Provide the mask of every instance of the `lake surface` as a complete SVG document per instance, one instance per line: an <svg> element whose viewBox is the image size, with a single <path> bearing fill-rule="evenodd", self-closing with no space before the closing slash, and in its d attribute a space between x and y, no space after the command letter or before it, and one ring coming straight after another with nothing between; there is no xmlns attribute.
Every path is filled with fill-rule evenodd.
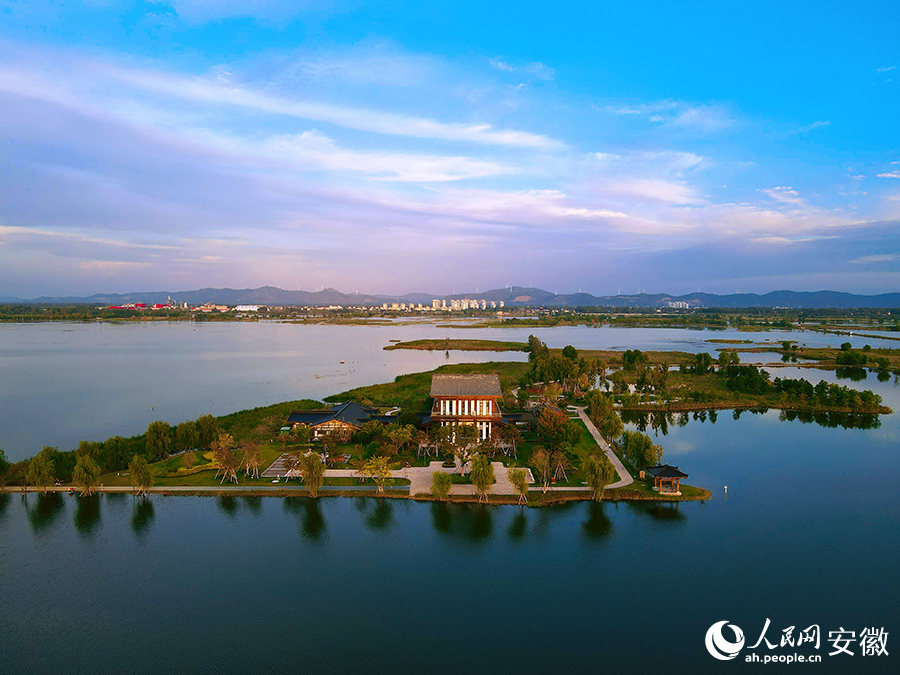
<svg viewBox="0 0 900 675"><path fill-rule="evenodd" d="M709 351L725 345L709 343L708 339L796 340L809 345L838 345L848 339L856 345L897 347L897 342L793 331L750 333L704 330L588 327L475 329L442 328L430 323L382 326L305 325L270 322L247 323L150 322L146 323L68 323L0 324L0 446L13 461L35 455L44 444L71 450L82 440L104 440L113 435L130 436L144 431L149 423L159 418L173 424L208 413L218 415L281 401L324 397L358 386L388 381L401 374L433 369L445 363L526 359L525 353L383 351L390 341L442 337L525 341L532 332L553 348L570 344L580 349L623 349ZM744 361L776 360L764 355L746 355Z"/></svg>
<svg viewBox="0 0 900 675"><path fill-rule="evenodd" d="M670 424L660 441L667 461L690 473L689 482L712 489L713 500L678 505L583 503L540 509L432 504L368 498L292 498L154 497L145 501L120 494L97 497L0 495L0 672L21 673L196 673L297 672L489 673L758 671L761 666L742 662L745 653L822 655L814 672L898 672L900 584L900 416L880 416L880 427L863 431L780 420L777 410L762 414L721 412ZM132 408L171 397L191 410L171 422L210 410L220 412L284 398L315 396L446 362L443 353L381 352L386 341L436 332L429 327L305 327L274 325L44 326L0 327L4 425L22 428L17 415L39 420L31 438L53 433L90 411L98 438L108 416L118 413L135 425L146 424ZM540 334L551 345L650 347L669 338L678 349L708 350L707 333L631 333L631 345L617 332L565 329ZM865 627L885 628L890 656L829 655L828 632L842 628L858 633ZM722 619L742 628L748 644L736 661L716 662L703 646L706 630ZM768 618L772 622L766 637L777 645L783 628L820 625L822 648L751 649ZM786 368L776 374L871 388L900 411L900 388L889 382L838 380L835 373ZM22 391L31 398L11 415L6 408ZM32 410L47 395L55 402Z"/></svg>

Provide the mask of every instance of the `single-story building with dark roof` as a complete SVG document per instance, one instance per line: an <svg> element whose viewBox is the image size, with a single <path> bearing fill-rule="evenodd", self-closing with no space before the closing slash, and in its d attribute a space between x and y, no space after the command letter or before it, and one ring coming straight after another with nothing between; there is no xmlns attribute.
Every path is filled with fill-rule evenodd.
<svg viewBox="0 0 900 675"><path fill-rule="evenodd" d="M365 422L372 421L377 421L385 423L396 421L396 417L381 415L379 410L352 402L338 404L330 408L314 410L293 411L288 418L288 425L294 427L303 424L312 426L314 438L320 438L327 435L344 433L351 434L360 429Z"/></svg>

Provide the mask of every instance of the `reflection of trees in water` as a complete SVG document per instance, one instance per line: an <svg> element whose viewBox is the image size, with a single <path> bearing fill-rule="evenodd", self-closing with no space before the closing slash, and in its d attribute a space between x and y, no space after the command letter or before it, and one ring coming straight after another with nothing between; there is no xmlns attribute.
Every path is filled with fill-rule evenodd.
<svg viewBox="0 0 900 675"><path fill-rule="evenodd" d="M154 519L154 509L153 504L150 498L146 496L134 498L133 502L131 522L132 529L137 535L141 535L152 523Z"/></svg>
<svg viewBox="0 0 900 675"><path fill-rule="evenodd" d="M864 381L867 377L867 372L865 368L854 366L850 366L846 367L840 367L836 368L835 372L837 379L848 379L854 382Z"/></svg>
<svg viewBox="0 0 900 675"><path fill-rule="evenodd" d="M622 421L633 425L643 433L650 429L656 434L667 435L669 425L687 426L690 420L715 424L721 411L713 410L702 410L690 412L672 413L634 411L621 411ZM791 421L798 420L804 423L814 423L828 428L840 427L848 429L874 429L880 427L880 421L877 414L818 411L780 411L780 421ZM737 409L732 411L732 418L738 421L743 414L764 414L768 410L761 408Z"/></svg>
<svg viewBox="0 0 900 675"><path fill-rule="evenodd" d="M2 517L8 507L9 503L11 502L11 496L7 493L0 493L0 517Z"/></svg>
<svg viewBox="0 0 900 675"><path fill-rule="evenodd" d="M799 421L805 424L814 423L827 428L833 428L840 427L846 429L878 429L881 425L878 414L819 411L796 411L782 410L779 416L780 421Z"/></svg>
<svg viewBox="0 0 900 675"><path fill-rule="evenodd" d="M236 515L238 506L237 500L234 496L226 495L220 495L216 498L219 509L228 516L232 518Z"/></svg>
<svg viewBox="0 0 900 675"><path fill-rule="evenodd" d="M64 504L63 497L58 492L49 492L45 494L38 494L36 502L34 506L28 509L28 516L29 522L33 530L37 532L50 526L56 519L62 511Z"/></svg>
<svg viewBox="0 0 900 675"><path fill-rule="evenodd" d="M662 502L638 501L636 502L625 502L628 508L638 515L646 516L658 521L673 522L686 522L686 516L680 509L680 504L677 502Z"/></svg>
<svg viewBox="0 0 900 675"><path fill-rule="evenodd" d="M250 495L246 496L242 496L241 498L244 504L250 512L257 516L261 514L262 501L262 497L258 495Z"/></svg>
<svg viewBox="0 0 900 675"><path fill-rule="evenodd" d="M612 523L605 513L605 509L606 505L600 502L591 501L587 505L587 517L582 526L582 531L585 537L598 540L607 538L610 534L612 530Z"/></svg>
<svg viewBox="0 0 900 675"><path fill-rule="evenodd" d="M367 527L374 530L386 530L391 526L393 518L393 507L392 500L387 498L376 498L374 507L368 514L364 521Z"/></svg>
<svg viewBox="0 0 900 675"><path fill-rule="evenodd" d="M317 540L324 537L326 530L326 522L322 512L320 500L307 497L289 497L282 498L285 511L291 513L300 520L300 532L302 537L312 540Z"/></svg>
<svg viewBox="0 0 900 675"><path fill-rule="evenodd" d="M527 533L527 527L528 523L525 508L519 508L517 513L513 516L507 529L507 533L510 538L516 540L520 540L524 539Z"/></svg>
<svg viewBox="0 0 900 675"><path fill-rule="evenodd" d="M80 534L89 535L93 532L100 521L101 514L100 505L101 498L99 494L81 496L75 497L76 505L74 519L76 529Z"/></svg>
<svg viewBox="0 0 900 675"><path fill-rule="evenodd" d="M480 542L490 537L493 532L493 524L492 507L479 504L433 502L431 506L432 522L436 530L442 534L452 537L474 542Z"/></svg>

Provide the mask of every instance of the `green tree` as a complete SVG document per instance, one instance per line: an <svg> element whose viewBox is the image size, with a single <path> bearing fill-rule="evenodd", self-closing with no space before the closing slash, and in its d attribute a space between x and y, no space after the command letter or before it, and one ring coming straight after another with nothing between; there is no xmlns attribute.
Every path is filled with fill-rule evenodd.
<svg viewBox="0 0 900 675"><path fill-rule="evenodd" d="M216 418L208 414L202 416L197 419L197 425L199 437L198 447L203 448L209 448L211 443L217 439L218 435L218 422Z"/></svg>
<svg viewBox="0 0 900 675"><path fill-rule="evenodd" d="M175 429L176 446L176 450L180 451L191 450L200 447L200 435L197 423L193 421L185 421L178 424Z"/></svg>
<svg viewBox="0 0 900 675"><path fill-rule="evenodd" d="M489 459L479 453L475 453L471 460L471 467L470 476L476 492L479 496L479 502L488 502L488 495L492 488L495 478L493 466Z"/></svg>
<svg viewBox="0 0 900 675"><path fill-rule="evenodd" d="M523 468L510 468L507 473L508 478L515 492L519 496L518 504L522 505L527 503L527 497L528 487L526 474L526 470Z"/></svg>
<svg viewBox="0 0 900 675"><path fill-rule="evenodd" d="M711 370L713 361L711 355L705 352L700 352L694 356L693 374L697 375L701 375L705 374Z"/></svg>
<svg viewBox="0 0 900 675"><path fill-rule="evenodd" d="M442 471L435 471L432 475L431 495L440 500L444 500L449 496L452 484L452 478L450 474Z"/></svg>
<svg viewBox="0 0 900 675"><path fill-rule="evenodd" d="M144 495L149 494L149 490L153 482L152 472L146 458L142 455L135 454L128 467L131 483L138 495Z"/></svg>
<svg viewBox="0 0 900 675"><path fill-rule="evenodd" d="M552 441L562 430L568 421L567 415L558 409L549 406L545 406L539 413L536 422L537 434L547 441Z"/></svg>
<svg viewBox="0 0 900 675"><path fill-rule="evenodd" d="M603 417L600 421L598 428L601 434L608 442L613 443L621 436L624 430L624 426L618 413L612 411Z"/></svg>
<svg viewBox="0 0 900 675"><path fill-rule="evenodd" d="M10 467L7 457L5 453L1 447L0 450L0 486L4 486L6 481L6 477Z"/></svg>
<svg viewBox="0 0 900 675"><path fill-rule="evenodd" d="M153 421L148 427L145 437L145 453L151 460L156 461L166 458L169 454L171 449L171 429L168 423L161 421Z"/></svg>
<svg viewBox="0 0 900 675"><path fill-rule="evenodd" d="M532 452L530 460L530 464L535 470L543 486L542 490L544 495L549 487L552 473L550 455L543 447L538 446Z"/></svg>
<svg viewBox="0 0 900 675"><path fill-rule="evenodd" d="M100 467L96 463L90 454L84 454L77 457L76 465L73 474L73 480L79 487L82 495L91 495L98 484L101 473Z"/></svg>
<svg viewBox="0 0 900 675"><path fill-rule="evenodd" d="M325 470L325 463L322 455L316 452L308 452L301 457L300 470L303 481L309 491L311 497L317 497L318 491L321 487L324 480Z"/></svg>
<svg viewBox="0 0 900 675"><path fill-rule="evenodd" d="M607 484L611 483L616 473L614 467L606 455L602 453L592 453L585 457L582 463L582 470L585 475L586 482L591 489L593 498L598 501L602 499L603 492Z"/></svg>
<svg viewBox="0 0 900 675"><path fill-rule="evenodd" d="M563 356L571 361L577 360L578 356L578 350L571 345L568 345L563 348L562 353Z"/></svg>
<svg viewBox="0 0 900 675"><path fill-rule="evenodd" d="M637 431L625 431L623 435L622 448L625 457L636 467L641 468L652 465L657 465L661 460L663 451L661 446L653 444L652 440L647 435Z"/></svg>
<svg viewBox="0 0 900 675"><path fill-rule="evenodd" d="M56 482L55 469L53 456L57 451L56 447L44 446L41 452L32 459L29 464L26 479L27 483L35 487L40 489L42 493L46 494L49 486Z"/></svg>
<svg viewBox="0 0 900 675"><path fill-rule="evenodd" d="M383 456L370 458L363 466L360 472L364 477L373 479L376 484L378 494L383 494L385 484L392 476L388 458Z"/></svg>

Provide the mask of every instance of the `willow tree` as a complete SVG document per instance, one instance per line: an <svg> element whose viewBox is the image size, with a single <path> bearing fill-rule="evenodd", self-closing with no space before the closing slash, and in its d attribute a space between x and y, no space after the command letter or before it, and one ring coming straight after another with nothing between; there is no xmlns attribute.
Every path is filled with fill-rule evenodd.
<svg viewBox="0 0 900 675"><path fill-rule="evenodd" d="M614 410L605 415L600 421L598 429L603 437L611 444L615 444L617 439L621 437L624 430L624 426L620 417Z"/></svg>
<svg viewBox="0 0 900 675"><path fill-rule="evenodd" d="M384 485L392 476L391 470L389 466L388 458L384 456L376 456L367 461L360 470L360 474L375 481L378 494L383 494L384 490Z"/></svg>
<svg viewBox="0 0 900 675"><path fill-rule="evenodd" d="M431 495L440 500L444 500L448 498L452 487L452 478L450 474L442 471L435 471L432 475Z"/></svg>
<svg viewBox="0 0 900 675"><path fill-rule="evenodd" d="M218 438L218 422L216 418L211 415L207 414L201 416L196 420L199 438L198 442L200 448L207 448Z"/></svg>
<svg viewBox="0 0 900 675"><path fill-rule="evenodd" d="M158 420L149 424L145 436L145 454L155 460L160 460L165 458L170 454L171 446L171 427L167 422Z"/></svg>
<svg viewBox="0 0 900 675"><path fill-rule="evenodd" d="M325 470L325 464L322 455L316 452L308 452L301 457L300 470L302 479L312 497L317 497L318 492L324 480Z"/></svg>
<svg viewBox="0 0 900 675"><path fill-rule="evenodd" d="M530 463L537 473L542 483L542 492L545 494L548 489L552 474L550 454L542 447L537 447L532 453Z"/></svg>
<svg viewBox="0 0 900 675"><path fill-rule="evenodd" d="M471 480L479 497L479 502L487 502L495 478L493 465L488 458L476 452L471 459L471 467L470 474Z"/></svg>
<svg viewBox="0 0 900 675"><path fill-rule="evenodd" d="M527 504L527 498L528 486L526 474L526 470L523 468L513 468L508 470L507 475L509 480L512 485L515 492L518 496L518 504L521 505Z"/></svg>
<svg viewBox="0 0 900 675"><path fill-rule="evenodd" d="M602 453L588 455L582 462L582 470L585 475L586 482L591 489L593 498L598 501L602 499L603 492L607 484L611 483L616 473L614 467L606 455Z"/></svg>
<svg viewBox="0 0 900 675"><path fill-rule="evenodd" d="M82 495L91 495L98 484L101 473L100 468L89 454L85 454L77 457L76 465L73 472L73 482L79 486Z"/></svg>
<svg viewBox="0 0 900 675"><path fill-rule="evenodd" d="M216 466L216 471L215 478L222 476L220 483L223 483L226 477L231 479L234 483L238 482L236 474L240 466L240 460L234 452L235 442L232 436L226 432L220 431L216 440L210 444Z"/></svg>
<svg viewBox="0 0 900 675"><path fill-rule="evenodd" d="M54 462L50 455L57 449L45 445L41 452L32 459L29 464L26 476L26 482L35 487L40 489L42 493L46 494L50 485L56 482Z"/></svg>
<svg viewBox="0 0 900 675"><path fill-rule="evenodd" d="M136 454L128 465L131 483L138 495L144 495L149 494L149 489L152 485L153 479L151 469L144 456Z"/></svg>

